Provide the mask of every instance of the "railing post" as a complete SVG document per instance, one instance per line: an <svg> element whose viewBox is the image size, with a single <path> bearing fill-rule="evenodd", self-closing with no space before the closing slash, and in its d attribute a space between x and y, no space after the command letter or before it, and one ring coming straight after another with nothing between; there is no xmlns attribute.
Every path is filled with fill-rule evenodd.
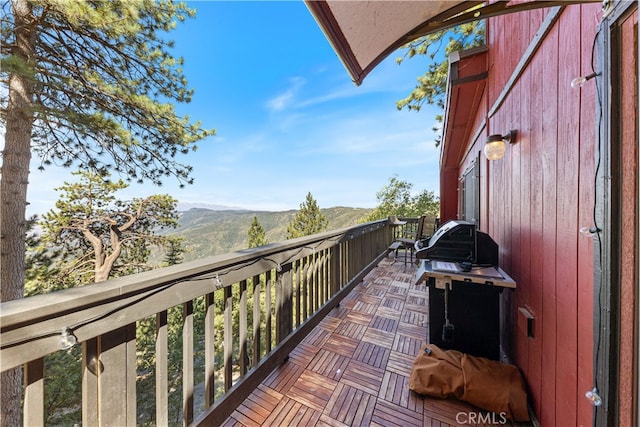
<svg viewBox="0 0 640 427"><path fill-rule="evenodd" d="M245 375L248 369L249 362L248 353L248 347L247 343L248 339L248 325L247 296L247 279L240 281L239 321L239 348L240 352L239 357L240 374Z"/></svg>
<svg viewBox="0 0 640 427"><path fill-rule="evenodd" d="M98 374L100 363L98 357L98 338L93 338L82 343L82 424L86 426L95 426L99 425L98 410Z"/></svg>
<svg viewBox="0 0 640 427"><path fill-rule="evenodd" d="M183 425L189 425L193 421L194 411L194 351L193 340L194 332L193 317L194 309L192 300L183 303L183 361L182 365L183 369L182 375L183 379Z"/></svg>
<svg viewBox="0 0 640 427"><path fill-rule="evenodd" d="M261 322L261 310L260 306L261 290L261 286L260 275L253 276L253 350L252 365L256 366L261 358L261 332L260 328Z"/></svg>
<svg viewBox="0 0 640 427"><path fill-rule="evenodd" d="M97 373L97 397L98 403L97 424L88 425L113 426L129 426L136 425L136 377L135 324L131 324L109 332L99 337L97 365L94 369ZM119 391L114 393L109 391Z"/></svg>
<svg viewBox="0 0 640 427"><path fill-rule="evenodd" d="M232 374L233 364L232 354L233 340L233 333L232 329L233 323L233 298L231 285L224 287L224 335L223 339L224 359L224 380L225 392L231 388L233 384Z"/></svg>
<svg viewBox="0 0 640 427"><path fill-rule="evenodd" d="M288 263L282 267L281 271L277 273L277 282L280 284L277 287L276 298L277 302L276 309L276 342L279 343L286 338L293 329L292 326L293 321L292 304L293 304L292 297L293 293L292 278L292 264Z"/></svg>
<svg viewBox="0 0 640 427"><path fill-rule="evenodd" d="M330 280L329 287L330 297L333 297L338 291L340 287L340 249L341 245L339 244L330 249Z"/></svg>
<svg viewBox="0 0 640 427"><path fill-rule="evenodd" d="M31 426L44 425L44 383L43 379L44 373L44 362L42 357L26 364L24 371L25 388L24 395L24 426Z"/></svg>
<svg viewBox="0 0 640 427"><path fill-rule="evenodd" d="M215 317L214 292L206 294L205 333L205 406L208 408L213 405L215 398L215 336L214 321Z"/></svg>
<svg viewBox="0 0 640 427"><path fill-rule="evenodd" d="M156 380L156 421L157 425L168 425L168 333L168 313L166 309L156 314L156 342L155 346L156 362L155 372Z"/></svg>

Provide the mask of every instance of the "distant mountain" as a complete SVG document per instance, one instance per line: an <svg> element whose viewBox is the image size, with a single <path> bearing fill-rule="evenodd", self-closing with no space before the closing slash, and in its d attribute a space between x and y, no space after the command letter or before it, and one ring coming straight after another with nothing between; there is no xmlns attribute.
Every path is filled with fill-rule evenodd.
<svg viewBox="0 0 640 427"><path fill-rule="evenodd" d="M195 208L199 209L218 210L216 211L223 210L243 210L243 208L237 207L205 203L188 203L178 202L177 210L182 211L187 211Z"/></svg>
<svg viewBox="0 0 640 427"><path fill-rule="evenodd" d="M246 249L248 245L247 233L255 214L265 231L267 239L271 243L286 240L286 233L287 225L291 222L297 211L293 210L277 212L242 210L216 210L201 208L193 208L180 213L178 229L172 230L169 234L184 237L187 250L184 257L185 261ZM336 229L360 223L362 218L373 210L372 209L341 207L334 207L321 210L328 222L328 230Z"/></svg>

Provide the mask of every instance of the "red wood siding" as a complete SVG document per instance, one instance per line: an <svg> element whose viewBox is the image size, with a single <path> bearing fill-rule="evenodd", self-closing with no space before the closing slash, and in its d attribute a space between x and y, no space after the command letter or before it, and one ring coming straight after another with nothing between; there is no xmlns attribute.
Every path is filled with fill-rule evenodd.
<svg viewBox="0 0 640 427"><path fill-rule="evenodd" d="M487 135L518 130L517 143L509 146L503 159L491 162L483 160L481 164L481 228L492 236L500 246L500 265L519 283L516 291L503 293L502 346L525 375L535 413L543 426L591 424L593 411L583 394L593 387L593 239L580 236L578 230L593 223L596 128L595 106L596 92L595 81L591 81L580 89L571 89L571 78L591 73L591 50L601 12L601 4L566 7L494 115L488 118L488 113L505 87L518 63L543 22L548 10L533 11L489 19L487 30L489 72L483 108L476 117L476 127L486 120L484 135L468 152L478 153ZM534 338L528 338L519 307L527 309L534 317ZM459 168L464 171L474 156L470 154Z"/></svg>
<svg viewBox="0 0 640 427"><path fill-rule="evenodd" d="M637 260L638 238L638 169L638 112L636 108L638 104L638 84L637 77L638 61L637 27L638 15L637 11L621 24L621 50L626 53L622 57L620 87L622 109L621 126L621 174L622 190L621 210L622 216L621 257L621 307L620 330L620 373L634 373L634 343L638 327L634 312L639 296L635 288L638 282ZM634 386L634 375L620 375L619 395L620 399L619 410L621 426L633 426Z"/></svg>

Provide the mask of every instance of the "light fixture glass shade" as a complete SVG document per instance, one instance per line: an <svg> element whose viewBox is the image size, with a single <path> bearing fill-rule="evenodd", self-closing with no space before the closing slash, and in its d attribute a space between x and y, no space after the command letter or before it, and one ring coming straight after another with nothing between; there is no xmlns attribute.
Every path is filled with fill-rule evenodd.
<svg viewBox="0 0 640 427"><path fill-rule="evenodd" d="M582 87L587 81L586 77L582 76L581 76L574 78L571 82L571 87L575 89L578 88Z"/></svg>
<svg viewBox="0 0 640 427"><path fill-rule="evenodd" d="M505 142L501 139L498 140L488 141L485 145L483 150L486 158L489 160L496 160L501 159L504 155L506 151L506 146Z"/></svg>

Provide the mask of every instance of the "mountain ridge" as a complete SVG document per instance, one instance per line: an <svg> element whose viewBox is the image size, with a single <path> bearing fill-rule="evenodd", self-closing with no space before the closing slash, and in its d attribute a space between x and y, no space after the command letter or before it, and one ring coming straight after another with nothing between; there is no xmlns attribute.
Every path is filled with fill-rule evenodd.
<svg viewBox="0 0 640 427"><path fill-rule="evenodd" d="M223 254L248 248L248 238L247 233L255 215L264 229L268 242L272 243L286 240L286 232L287 226L293 219L298 210L276 211L268 211L241 209L223 209L217 210L199 207L193 207L188 210L179 212L178 227L172 230L166 230L163 234L174 236L183 237L186 251L184 255L184 261L188 261L214 255ZM320 208L322 213L328 221L328 230L359 224L364 216L371 212L374 208L355 208L338 206L330 208Z"/></svg>

